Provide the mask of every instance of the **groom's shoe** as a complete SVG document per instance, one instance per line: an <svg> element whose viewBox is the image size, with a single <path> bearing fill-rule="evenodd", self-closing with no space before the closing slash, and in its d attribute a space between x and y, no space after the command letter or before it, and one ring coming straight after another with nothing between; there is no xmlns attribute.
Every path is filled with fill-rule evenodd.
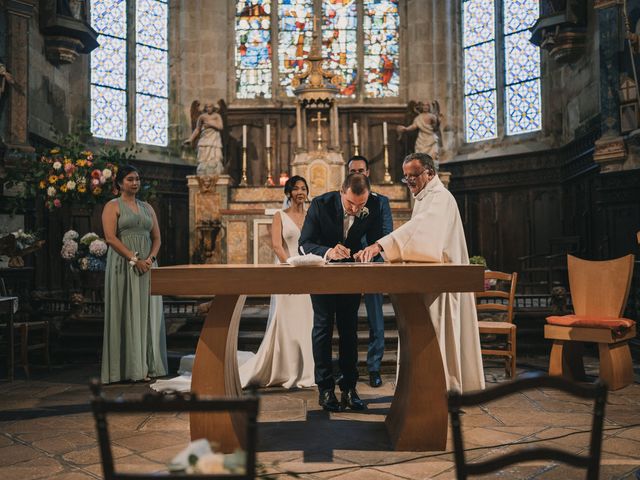
<svg viewBox="0 0 640 480"><path fill-rule="evenodd" d="M371 387L377 388L381 386L382 386L382 382L381 377L379 371L373 371L369 372L369 377L370 381L369 382Z"/></svg>
<svg viewBox="0 0 640 480"><path fill-rule="evenodd" d="M343 409L350 408L353 410L364 410L367 408L365 403L360 399L357 393L355 388L351 388L342 392L341 397L341 402Z"/></svg>
<svg viewBox="0 0 640 480"><path fill-rule="evenodd" d="M339 412L343 410L342 405L338 401L336 396L333 390L326 390L319 393L319 404L324 410L332 412Z"/></svg>

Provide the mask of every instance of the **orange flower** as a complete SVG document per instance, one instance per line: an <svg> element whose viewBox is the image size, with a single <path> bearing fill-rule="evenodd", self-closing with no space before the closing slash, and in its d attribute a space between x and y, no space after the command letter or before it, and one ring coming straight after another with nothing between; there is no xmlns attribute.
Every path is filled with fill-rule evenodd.
<svg viewBox="0 0 640 480"><path fill-rule="evenodd" d="M102 188L100 187L96 187L92 192L94 196L100 195L102 192Z"/></svg>
<svg viewBox="0 0 640 480"><path fill-rule="evenodd" d="M41 189L45 189L46 185L46 182L43 180L42 179L39 183L39 188Z"/></svg>
<svg viewBox="0 0 640 480"><path fill-rule="evenodd" d="M67 191L67 187L66 184L64 184L59 187L61 192L65 192Z"/></svg>
<svg viewBox="0 0 640 480"><path fill-rule="evenodd" d="M86 185L82 184L79 184L77 188L78 192L83 193L87 192L86 191Z"/></svg>
<svg viewBox="0 0 640 480"><path fill-rule="evenodd" d="M50 175L48 181L49 179L49 183L54 184L58 179L59 178L55 175Z"/></svg>

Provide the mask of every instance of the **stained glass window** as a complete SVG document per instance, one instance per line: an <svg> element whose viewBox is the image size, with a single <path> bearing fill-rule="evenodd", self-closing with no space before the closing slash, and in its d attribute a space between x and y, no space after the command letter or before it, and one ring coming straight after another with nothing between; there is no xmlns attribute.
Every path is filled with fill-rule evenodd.
<svg viewBox="0 0 640 480"><path fill-rule="evenodd" d="M531 35L528 29L534 24L539 15L538 0L504 0L504 17L503 24L505 61L506 131L508 135L524 133L539 130L541 125L540 58L539 48L528 41Z"/></svg>
<svg viewBox="0 0 640 480"><path fill-rule="evenodd" d="M315 18L319 23L322 33L322 54L325 59L323 68L342 75L346 81L340 93L342 97L398 97L400 88L399 54L400 18L398 0L236 0L236 51L235 55L236 75L236 96L241 99L268 98L275 96L293 96L292 81L295 74L300 72L303 67L303 60L310 54ZM272 6L275 12L273 25L271 19ZM273 65L273 55L277 56L277 63ZM363 86L362 92L357 91L359 85ZM277 69L277 73L272 72L272 66Z"/></svg>
<svg viewBox="0 0 640 480"><path fill-rule="evenodd" d="M497 137L497 134L495 43L495 6L493 0L468 0L463 3L463 38L465 115L466 137L468 142L473 142Z"/></svg>
<svg viewBox="0 0 640 480"><path fill-rule="evenodd" d="M127 133L127 94L126 87L127 27L126 0L102 0L92 2L91 11L91 23L99 34L98 41L100 45L91 55L91 131L98 137L117 140L125 140Z"/></svg>
<svg viewBox="0 0 640 480"><path fill-rule="evenodd" d="M236 5L236 50L235 55L237 94L237 98L271 98L272 73L271 28L271 0L239 0Z"/></svg>
<svg viewBox="0 0 640 480"><path fill-rule="evenodd" d="M313 26L313 0L280 0L278 7L278 20L279 24L278 47L280 86L285 89L287 96L293 96L293 91L291 87L291 81L294 74L301 71L303 64L303 59L307 57L311 49Z"/></svg>
<svg viewBox="0 0 640 480"><path fill-rule="evenodd" d="M539 130L541 125L540 50L529 41L531 34L528 29L534 24L539 15L539 0L463 0L463 35L465 114L466 138L469 143L498 137L498 127L508 135L519 134ZM504 82L499 85L496 79L496 61L504 62ZM498 88L504 101L504 106L497 103ZM496 8L501 1L501 18L496 18ZM503 34L496 39L496 30Z"/></svg>
<svg viewBox="0 0 640 480"><path fill-rule="evenodd" d="M323 57L327 59L324 66L327 69L342 75L345 81L340 93L344 97L355 97L356 84L358 68L357 51L357 27L358 21L356 0L323 0L322 9L323 26L322 30L323 46Z"/></svg>
<svg viewBox="0 0 640 480"><path fill-rule="evenodd" d="M364 56L365 90L367 97L399 96L399 23L398 0L364 0L364 15L363 19L364 41Z"/></svg>
<svg viewBox="0 0 640 480"><path fill-rule="evenodd" d="M163 146L168 145L168 6L165 0L136 0L136 140L140 143Z"/></svg>
<svg viewBox="0 0 640 480"><path fill-rule="evenodd" d="M116 140L134 140L139 143L166 146L168 142L168 6L166 0L135 0L135 18L136 40L135 47L127 38L128 22L127 0L94 0L91 5L91 24L98 32L100 45L91 55L91 131L97 137ZM135 48L135 98L130 97L127 85L128 47ZM129 105L135 105L135 139L129 137L127 121Z"/></svg>

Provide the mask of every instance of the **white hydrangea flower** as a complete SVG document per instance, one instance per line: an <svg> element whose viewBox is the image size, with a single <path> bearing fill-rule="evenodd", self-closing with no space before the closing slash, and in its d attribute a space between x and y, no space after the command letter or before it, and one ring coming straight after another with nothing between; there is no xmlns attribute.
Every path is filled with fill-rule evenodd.
<svg viewBox="0 0 640 480"><path fill-rule="evenodd" d="M56 191L55 187L51 186L47 188L47 194L50 198L51 197L55 196L57 191Z"/></svg>
<svg viewBox="0 0 640 480"><path fill-rule="evenodd" d="M62 163L58 161L57 161L52 164L54 170L60 170L62 167Z"/></svg>
<svg viewBox="0 0 640 480"><path fill-rule="evenodd" d="M76 182L75 182L72 180L71 180L67 182L67 189L70 190L75 190L76 186Z"/></svg>
<svg viewBox="0 0 640 480"><path fill-rule="evenodd" d="M75 230L70 230L66 232L63 237L63 243L68 241L70 240L74 240L74 241L78 239L79 235Z"/></svg>
<svg viewBox="0 0 640 480"><path fill-rule="evenodd" d="M89 250L91 254L97 257L101 257L106 254L108 248L106 243L100 239L95 239L97 240L93 240L89 246Z"/></svg>
<svg viewBox="0 0 640 480"><path fill-rule="evenodd" d="M70 260L74 258L77 252L78 248L78 244L73 240L69 239L69 240L63 242L63 245L61 251L61 257L66 260Z"/></svg>
<svg viewBox="0 0 640 480"><path fill-rule="evenodd" d="M110 169L106 168L102 170L102 176L106 179L112 178L111 177L112 175L112 171Z"/></svg>

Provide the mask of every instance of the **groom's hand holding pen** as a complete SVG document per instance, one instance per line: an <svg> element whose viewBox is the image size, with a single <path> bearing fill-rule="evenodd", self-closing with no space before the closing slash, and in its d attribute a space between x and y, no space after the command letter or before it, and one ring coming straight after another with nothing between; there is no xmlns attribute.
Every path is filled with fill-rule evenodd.
<svg viewBox="0 0 640 480"><path fill-rule="evenodd" d="M382 252L382 248L377 242L356 253L354 256L355 261L360 262L366 263L370 262L378 255Z"/></svg>
<svg viewBox="0 0 640 480"><path fill-rule="evenodd" d="M350 258L351 254L350 249L339 243L327 252L327 258L330 260L339 260L346 259Z"/></svg>

